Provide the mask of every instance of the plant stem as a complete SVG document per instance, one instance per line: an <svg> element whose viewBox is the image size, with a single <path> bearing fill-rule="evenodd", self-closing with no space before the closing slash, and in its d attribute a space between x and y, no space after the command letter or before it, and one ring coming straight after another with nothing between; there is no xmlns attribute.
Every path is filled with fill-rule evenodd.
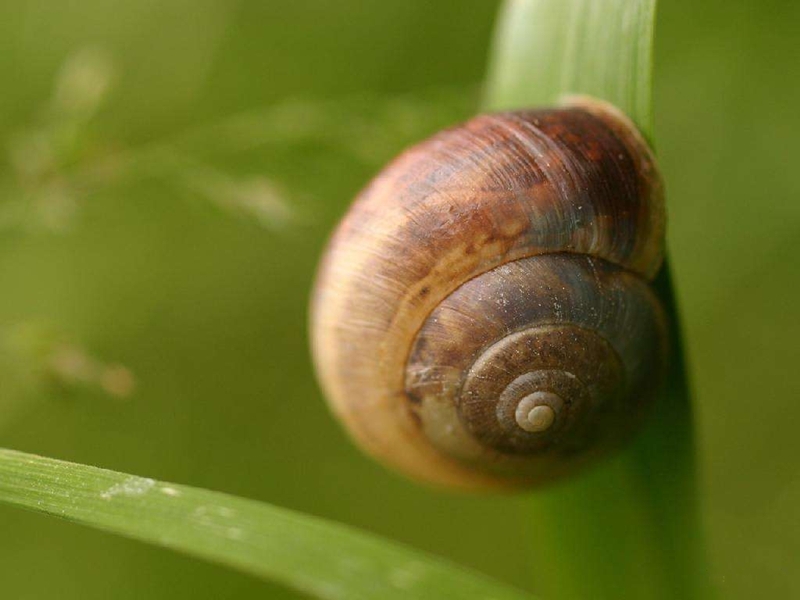
<svg viewBox="0 0 800 600"><path fill-rule="evenodd" d="M708 587L698 516L692 418L676 310L667 265L654 284L667 309L671 324L671 360L667 386L658 400L645 430L625 452L578 479L531 497L534 521L534 571L532 576L538 590L546 596L564 598L708 598ZM656 0L508 0L497 28L486 93L486 107L492 109L555 104L567 94L588 94L608 101L625 111L652 144L652 53Z"/></svg>

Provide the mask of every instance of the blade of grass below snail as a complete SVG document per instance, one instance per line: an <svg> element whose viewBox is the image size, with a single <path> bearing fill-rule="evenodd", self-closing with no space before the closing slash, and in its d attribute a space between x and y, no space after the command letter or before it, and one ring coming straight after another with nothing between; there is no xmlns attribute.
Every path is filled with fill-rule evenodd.
<svg viewBox="0 0 800 600"><path fill-rule="evenodd" d="M225 565L324 600L357 599L465 599L524 600L532 597L508 586L413 549L315 517L226 494L134 476L118 472L41 457L0 448L0 502L73 521Z"/></svg>
<svg viewBox="0 0 800 600"><path fill-rule="evenodd" d="M692 420L676 312L666 265L655 285L672 318L672 357L667 387L647 427L628 450L587 475L531 498L535 521L536 586L543 594L561 597L607 597L668 598L708 597L697 515ZM605 99L625 111L652 144L651 83L656 0L507 0L496 30L484 105L489 110L552 104L569 94L583 94Z"/></svg>

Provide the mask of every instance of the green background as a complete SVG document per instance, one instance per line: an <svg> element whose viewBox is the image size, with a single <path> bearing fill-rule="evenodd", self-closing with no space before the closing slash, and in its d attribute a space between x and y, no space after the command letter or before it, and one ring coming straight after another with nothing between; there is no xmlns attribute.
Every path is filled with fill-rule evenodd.
<svg viewBox="0 0 800 600"><path fill-rule="evenodd" d="M409 143L476 111L497 4L475 0L376 2L213 0L25 0L0 6L0 446L238 494L346 522L443 555L528 589L537 590L537 518L526 496L467 497L421 488L383 470L356 452L329 414L314 381L307 349L306 306L315 266L326 236L350 199L384 161ZM656 30L656 143L669 188L669 243L695 393L703 515L714 583L724 598L800 597L800 401L796 380L800 290L800 184L796 175L799 90L796 32L800 6L786 1L662 1ZM0 585L6 598L194 598L293 597L251 578L87 529L0 506ZM118 387L103 389L103 374Z"/></svg>

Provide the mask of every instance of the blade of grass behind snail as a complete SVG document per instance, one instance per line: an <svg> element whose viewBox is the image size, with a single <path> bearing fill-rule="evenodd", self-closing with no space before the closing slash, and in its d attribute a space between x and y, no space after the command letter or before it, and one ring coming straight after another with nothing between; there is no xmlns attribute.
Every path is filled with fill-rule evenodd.
<svg viewBox="0 0 800 600"><path fill-rule="evenodd" d="M576 598L601 597L671 598L709 597L697 511L692 415L668 264L655 284L670 313L672 353L667 385L646 429L626 452L583 477L530 496L536 536L532 541L537 590L547 596ZM492 110L551 105L570 95L589 95L613 103L629 117L652 145L652 56L656 0L507 0L496 28L483 108Z"/></svg>

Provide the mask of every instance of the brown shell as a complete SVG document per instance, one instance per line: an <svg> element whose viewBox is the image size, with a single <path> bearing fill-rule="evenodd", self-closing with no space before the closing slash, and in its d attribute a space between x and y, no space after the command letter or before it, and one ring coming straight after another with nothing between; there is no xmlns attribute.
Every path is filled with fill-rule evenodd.
<svg viewBox="0 0 800 600"><path fill-rule="evenodd" d="M427 439L443 452L474 468L518 484L540 484L570 473L628 439L640 421L659 382L665 355L666 324L660 305L644 279L609 263L589 256L559 253L529 257L507 263L466 282L438 305L424 323L413 344L406 370L406 390L413 411L418 415ZM529 394L545 391L554 395L557 405L547 402L555 412L555 425L542 433L522 430L514 419L518 403Z"/></svg>
<svg viewBox="0 0 800 600"><path fill-rule="evenodd" d="M599 296L616 291L620 280L636 288L648 328L660 329L660 309L641 281L653 278L662 261L664 226L662 188L651 152L631 124L609 105L593 102L557 109L510 112L479 116L458 127L446 130L404 152L383 170L358 197L331 240L319 271L312 302L311 329L314 358L321 383L334 410L360 445L379 460L417 478L447 485L470 488L513 484L551 478L551 474L528 469L521 476L506 468L504 452L485 452L480 464L432 442L426 434L425 414L420 409L421 389L413 389L414 342L437 307L466 283L505 264L529 257L560 254L556 267L576 259L587 270L586 257L564 257L564 252L597 258L585 274L613 282L597 286ZM498 340L494 337L479 344L460 364L466 364ZM623 365L625 350L606 340ZM501 325L504 334L515 328ZM551 320L547 325L570 323Z"/></svg>

